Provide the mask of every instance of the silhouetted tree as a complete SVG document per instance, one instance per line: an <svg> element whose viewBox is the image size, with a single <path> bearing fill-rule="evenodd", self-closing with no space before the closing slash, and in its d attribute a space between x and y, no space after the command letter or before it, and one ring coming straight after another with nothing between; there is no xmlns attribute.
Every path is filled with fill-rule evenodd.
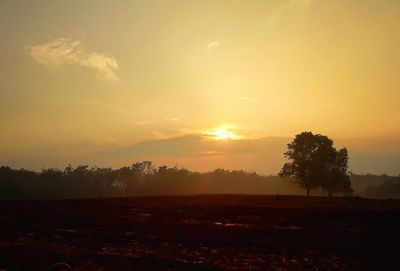
<svg viewBox="0 0 400 271"><path fill-rule="evenodd" d="M351 185L350 177L348 173L348 152L346 148L343 148L336 152L335 153L335 159L328 166L329 171L327 176L323 180L321 185L322 189L326 191L330 197L336 193L342 193L346 195L352 195L353 191Z"/></svg>
<svg viewBox="0 0 400 271"><path fill-rule="evenodd" d="M338 153L333 146L333 141L326 136L309 132L304 132L297 135L292 142L288 144L288 149L284 154L288 161L284 165L279 174L282 177L294 177L296 181L301 188L305 189L308 197L311 189L322 188L327 191L330 196L334 193L339 192L350 191L350 181L347 172L348 153L346 149L341 149Z"/></svg>

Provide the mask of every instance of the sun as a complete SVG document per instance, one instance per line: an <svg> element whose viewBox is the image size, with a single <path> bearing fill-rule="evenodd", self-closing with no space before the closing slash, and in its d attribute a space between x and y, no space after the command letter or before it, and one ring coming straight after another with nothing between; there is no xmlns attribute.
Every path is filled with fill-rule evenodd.
<svg viewBox="0 0 400 271"><path fill-rule="evenodd" d="M211 137L216 140L233 140L238 138L238 135L224 127L219 127L221 128L218 128L212 132L210 134Z"/></svg>

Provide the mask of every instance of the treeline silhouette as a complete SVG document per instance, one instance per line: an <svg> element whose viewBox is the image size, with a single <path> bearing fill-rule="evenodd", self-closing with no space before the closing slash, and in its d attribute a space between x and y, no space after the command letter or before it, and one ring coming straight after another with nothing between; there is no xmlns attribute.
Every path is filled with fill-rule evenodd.
<svg viewBox="0 0 400 271"><path fill-rule="evenodd" d="M392 198L400 198L400 175L396 176L390 176L386 174L378 175L374 175L370 174L362 175L350 174L350 177L358 190L362 191L362 195L366 197L387 199Z"/></svg>
<svg viewBox="0 0 400 271"><path fill-rule="evenodd" d="M154 195L166 195L208 193L233 193L256 194L303 194L302 190L293 184L293 180L285 180L277 176L265 176L252 172L248 172L241 170L231 170L217 169L210 172L202 173L191 171L185 168L161 166L157 168L151 161L145 161L115 169L109 168L91 167L84 165L73 167L69 165L63 170L55 168L44 169L40 172L24 169L13 169L7 166L0 167L0 199L4 200L11 199L64 199L71 198L116 197ZM350 178L354 184L356 195L384 198L389 197L393 198L400 197L400 177L368 175L359 175L351 174ZM369 187L363 187L360 183L367 179ZM373 182L368 182L370 178L374 178ZM362 191L358 191L357 187L362 187Z"/></svg>
<svg viewBox="0 0 400 271"><path fill-rule="evenodd" d="M119 197L130 196L173 194L209 193L261 193L269 191L277 191L280 177L269 177L240 170L231 171L222 169L217 169L211 172L204 173L194 172L185 168L161 166L157 168L151 161L144 161L117 169L93 167L82 165L76 167L68 166L63 170L54 168L44 169L40 172L23 169L15 169L5 166L0 167L0 199L61 198Z"/></svg>

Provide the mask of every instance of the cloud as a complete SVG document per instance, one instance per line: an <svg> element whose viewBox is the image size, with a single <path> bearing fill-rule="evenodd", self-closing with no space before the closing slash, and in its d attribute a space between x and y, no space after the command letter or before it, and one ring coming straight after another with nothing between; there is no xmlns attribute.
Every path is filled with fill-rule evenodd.
<svg viewBox="0 0 400 271"><path fill-rule="evenodd" d="M213 150L210 150L206 151L202 151L197 153L201 155L212 156L217 155L221 155L225 154L225 152Z"/></svg>
<svg viewBox="0 0 400 271"><path fill-rule="evenodd" d="M304 14L309 8L312 3L312 0L289 0L284 3L275 7L265 20L256 24L255 28L264 28L265 26L270 27L275 25L286 17L295 15Z"/></svg>
<svg viewBox="0 0 400 271"><path fill-rule="evenodd" d="M77 65L87 67L96 71L98 75L100 75L110 80L118 80L116 73L118 69L118 64L116 60L112 55L99 53L94 51L86 51L82 46L80 41L75 41L61 37L61 38L54 39L46 43L33 45L29 45L25 48L30 54L34 60L41 64L48 66Z"/></svg>
<svg viewBox="0 0 400 271"><path fill-rule="evenodd" d="M145 126L150 125L154 123L154 121L139 121L135 123L135 125L140 126Z"/></svg>
<svg viewBox="0 0 400 271"><path fill-rule="evenodd" d="M162 139L152 140L140 142L130 146L109 151L106 154L117 157L149 157L153 156L164 157L203 157L221 155L242 155L266 153L280 155L284 152L286 145L289 139L285 138L268 138L237 140L232 140L221 143L221 141L213 140L206 136L193 134L195 135L187 135Z"/></svg>
<svg viewBox="0 0 400 271"><path fill-rule="evenodd" d="M210 51L216 50L215 49L220 45L220 41L217 40L209 42L207 46Z"/></svg>
<svg viewBox="0 0 400 271"><path fill-rule="evenodd" d="M140 126L152 126L153 128L165 126L163 125L171 125L171 123L176 123L180 121L180 119L175 117L171 117L169 118L162 119L160 120L153 120L147 121L145 120L136 122L135 125Z"/></svg>
<svg viewBox="0 0 400 271"><path fill-rule="evenodd" d="M181 120L178 118L172 117L174 118L166 118L165 121L173 122L177 122Z"/></svg>
<svg viewBox="0 0 400 271"><path fill-rule="evenodd" d="M202 151L201 147L202 143L201 137L193 135L194 136L188 135L186 136L169 138L165 139L161 139L145 141L137 143L131 146L114 150L108 153L113 156L130 157L153 156L176 157L192 156L194 154Z"/></svg>

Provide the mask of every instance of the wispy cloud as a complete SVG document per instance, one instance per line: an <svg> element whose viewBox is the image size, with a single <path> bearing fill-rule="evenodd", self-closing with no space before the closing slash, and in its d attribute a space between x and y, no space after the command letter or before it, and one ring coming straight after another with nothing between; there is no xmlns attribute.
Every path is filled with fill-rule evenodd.
<svg viewBox="0 0 400 271"><path fill-rule="evenodd" d="M209 150L205 151L196 152L193 154L199 154L205 156L210 156L221 155L225 154L225 152L213 150Z"/></svg>
<svg viewBox="0 0 400 271"><path fill-rule="evenodd" d="M296 14L301 13L307 11L310 5L312 0L289 0L289 1L281 5L276 7L274 11L270 16L269 18L269 22L270 24L274 24L286 15Z"/></svg>
<svg viewBox="0 0 400 271"><path fill-rule="evenodd" d="M292 16L296 15L303 14L308 11L311 5L313 0L287 0L287 1L279 5L272 9L272 10L265 19L255 25L255 29L263 29L266 27L271 27L277 24L281 21L288 16Z"/></svg>
<svg viewBox="0 0 400 271"><path fill-rule="evenodd" d="M135 123L135 125L140 126L145 126L149 125L154 124L154 121L139 121Z"/></svg>
<svg viewBox="0 0 400 271"><path fill-rule="evenodd" d="M176 123L180 121L180 119L175 117L169 117L171 118L167 118L160 120L145 120L136 122L135 125L140 126L151 126L149 125L157 126L161 126L164 124L168 123L168 124L172 123Z"/></svg>
<svg viewBox="0 0 400 271"><path fill-rule="evenodd" d="M220 41L216 40L215 41L211 41L207 44L207 48L211 51L215 50L220 44Z"/></svg>
<svg viewBox="0 0 400 271"><path fill-rule="evenodd" d="M266 153L270 154L274 153L280 157L284 150L289 139L285 138L265 138L245 140L240 140L230 141L229 144L221 144L221 142L217 140L211 140L204 135L192 134L193 135L188 135L151 140L137 143L133 145L108 151L106 154L114 156L131 157L158 156L156 157L187 157L233 155L241 155Z"/></svg>
<svg viewBox="0 0 400 271"><path fill-rule="evenodd" d="M165 121L172 122L177 122L181 120L178 118L172 117L174 118L166 118Z"/></svg>
<svg viewBox="0 0 400 271"><path fill-rule="evenodd" d="M96 71L100 75L110 80L118 80L116 73L118 69L118 64L116 60L112 55L100 53L95 51L88 51L83 48L81 42L68 39L62 37L60 38L54 39L48 42L39 44L26 46L26 50L30 53L34 60L41 64L49 66L76 65L87 67Z"/></svg>

